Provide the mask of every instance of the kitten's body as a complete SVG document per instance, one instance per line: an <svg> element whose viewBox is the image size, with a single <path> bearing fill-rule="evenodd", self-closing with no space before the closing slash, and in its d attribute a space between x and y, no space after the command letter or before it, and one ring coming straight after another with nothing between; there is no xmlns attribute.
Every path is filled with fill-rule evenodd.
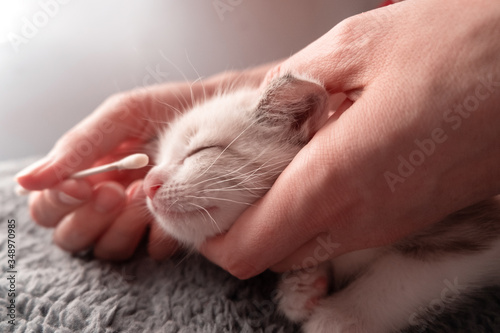
<svg viewBox="0 0 500 333"><path fill-rule="evenodd" d="M324 122L328 113L328 95L322 86L313 81L287 75L273 81L264 92L249 88L219 95L207 102L197 106L175 121L161 136L156 165L146 177L145 189L148 194L148 204L158 222L169 234L192 247L197 247L208 237L226 231L246 207L265 194L281 172ZM313 269L284 274L280 284L280 309L292 320L304 322L304 331L313 333L330 332L389 332L420 323L426 311L437 314L436 306L449 307L462 297L484 286L499 283L500 276L500 203L493 199L452 215L443 221L390 247L358 251L340 256Z"/></svg>

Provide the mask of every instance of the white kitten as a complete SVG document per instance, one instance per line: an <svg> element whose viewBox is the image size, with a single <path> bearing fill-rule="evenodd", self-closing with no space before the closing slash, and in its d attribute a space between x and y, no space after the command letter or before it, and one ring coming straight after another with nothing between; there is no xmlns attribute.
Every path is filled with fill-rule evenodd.
<svg viewBox="0 0 500 333"><path fill-rule="evenodd" d="M156 163L145 179L145 190L148 195L147 203L162 229L188 246L196 248L208 237L226 231L241 213L268 190L281 172L326 120L329 109L327 92L318 82L304 77L286 75L272 81L265 91L249 88L220 94L205 103L196 106L173 122L161 135ZM500 277L500 203L492 199L456 213L439 223L390 247L364 250L343 255L313 269L284 274L280 284L280 308L291 320L304 323L304 330L311 333L334 332L390 332L412 325L422 324L427 312L435 312L436 306L449 307L462 297L483 286L499 283Z"/></svg>
<svg viewBox="0 0 500 333"><path fill-rule="evenodd" d="M145 181L145 189L149 196L148 204L160 224L168 233L189 245L198 246L209 236L225 231L244 210L267 191L281 172L324 121L326 114L322 112L327 106L328 97L321 85L290 77L274 82L264 96L257 89L242 89L236 92L220 94L207 102L194 108L178 119L161 135L156 165L149 173ZM275 104L276 100L287 100L283 105ZM308 99L304 99L302 94L306 95Z"/></svg>

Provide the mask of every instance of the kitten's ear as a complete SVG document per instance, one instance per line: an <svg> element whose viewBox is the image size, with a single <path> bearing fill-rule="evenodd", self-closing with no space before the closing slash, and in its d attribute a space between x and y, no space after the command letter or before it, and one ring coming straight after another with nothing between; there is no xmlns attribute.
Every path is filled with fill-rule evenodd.
<svg viewBox="0 0 500 333"><path fill-rule="evenodd" d="M303 144L309 141L313 136L325 122L328 116L328 104L329 96L323 86L316 82L306 79L297 77L291 74L287 74L272 81L265 91L257 107L258 121L266 126L276 129L287 139Z"/></svg>

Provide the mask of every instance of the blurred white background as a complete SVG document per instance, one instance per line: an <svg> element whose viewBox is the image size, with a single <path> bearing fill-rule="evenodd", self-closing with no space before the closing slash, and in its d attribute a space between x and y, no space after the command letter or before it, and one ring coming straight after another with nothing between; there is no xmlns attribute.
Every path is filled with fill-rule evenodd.
<svg viewBox="0 0 500 333"><path fill-rule="evenodd" d="M87 115L110 94L151 83L183 79L176 66L190 79L198 78L196 71L203 77L228 69L239 69L282 58L299 50L323 34L344 18L376 7L380 0L308 0L148 0L36 0L11 1L0 0L0 160L45 154L63 133Z"/></svg>

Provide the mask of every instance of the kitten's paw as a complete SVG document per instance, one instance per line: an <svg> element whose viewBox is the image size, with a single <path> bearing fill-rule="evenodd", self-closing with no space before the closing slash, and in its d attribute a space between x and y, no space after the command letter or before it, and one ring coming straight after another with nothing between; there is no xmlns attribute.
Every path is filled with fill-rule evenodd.
<svg viewBox="0 0 500 333"><path fill-rule="evenodd" d="M303 333L364 333L373 332L365 330L360 320L355 316L343 313L337 309L333 309L328 307L324 307L324 304L320 303L314 312L310 317L308 321L303 325Z"/></svg>
<svg viewBox="0 0 500 333"><path fill-rule="evenodd" d="M301 322L307 319L313 311L319 300L327 295L329 280L329 272L327 267L319 266L313 272L299 271L284 274L279 286L280 292L279 306L281 311L291 320L295 322Z"/></svg>

